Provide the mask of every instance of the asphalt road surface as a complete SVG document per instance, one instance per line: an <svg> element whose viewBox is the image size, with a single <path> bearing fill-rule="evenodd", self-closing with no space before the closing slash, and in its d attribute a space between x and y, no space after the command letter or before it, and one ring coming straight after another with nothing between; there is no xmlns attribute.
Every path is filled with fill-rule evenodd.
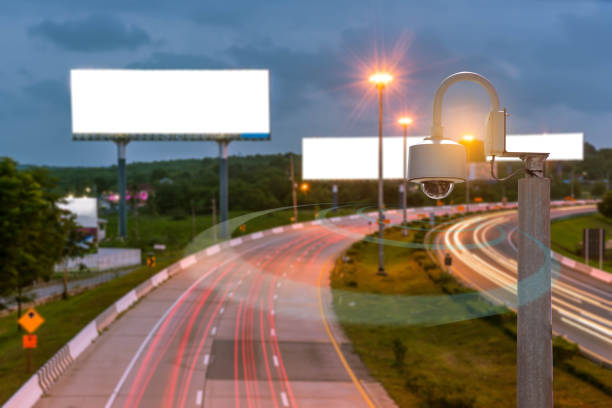
<svg viewBox="0 0 612 408"><path fill-rule="evenodd" d="M39 407L307 407L394 407L384 389L370 377L339 328L331 308L328 274L339 254L352 243L376 227L373 213L331 220L320 226L306 225L300 229L287 228L284 232L244 243L201 260L152 292L130 309L91 345L38 403ZM467 242L496 239L499 244L470 251L454 252L453 272L475 287L486 289L503 287L504 296L497 300L512 305L512 282L516 274L516 255L512 239L513 213L496 213L461 222L437 238ZM585 351L606 359L610 358L610 287L563 267L554 290L554 329L580 344ZM409 220L433 212L438 214L456 211L448 206L409 210ZM392 224L400 222L400 212L389 212Z"/></svg>
<svg viewBox="0 0 612 408"><path fill-rule="evenodd" d="M450 271L476 289L487 294L491 298L516 309L517 243L517 213L513 212L497 213L467 219L450 227L436 237L436 242L447 248L436 252L441 259L446 252L452 254L453 262ZM577 343L584 352L608 364L612 364L612 285L567 265L552 262L553 282L552 302L553 332ZM560 208L551 210L551 217L559 217L594 210L593 206Z"/></svg>
<svg viewBox="0 0 612 408"><path fill-rule="evenodd" d="M251 241L203 260L173 278L139 302L115 323L83 354L39 403L40 407L319 407L357 407L394 406L380 385L372 380L340 331L329 308L331 304L327 275L339 253L367 230L367 222L362 219L350 221L355 227L335 225L345 231L354 230L356 235L347 237L323 226L308 226Z"/></svg>

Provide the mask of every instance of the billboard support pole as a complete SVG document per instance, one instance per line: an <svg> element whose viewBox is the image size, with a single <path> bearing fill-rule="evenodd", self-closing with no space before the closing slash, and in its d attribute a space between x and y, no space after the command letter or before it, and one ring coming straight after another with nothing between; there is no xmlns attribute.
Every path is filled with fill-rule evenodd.
<svg viewBox="0 0 612 408"><path fill-rule="evenodd" d="M333 184L332 187L332 191L333 211L334 213L337 212L338 202L338 186L335 184Z"/></svg>
<svg viewBox="0 0 612 408"><path fill-rule="evenodd" d="M118 215L119 237L123 239L127 238L127 229L126 194L127 183L126 176L126 147L129 141L123 140L116 141L118 156L118 180L119 202Z"/></svg>
<svg viewBox="0 0 612 408"><path fill-rule="evenodd" d="M218 141L219 151L219 189L220 235L221 239L228 239L228 227L227 223L228 217L228 169L227 165L228 157L228 150L229 140Z"/></svg>

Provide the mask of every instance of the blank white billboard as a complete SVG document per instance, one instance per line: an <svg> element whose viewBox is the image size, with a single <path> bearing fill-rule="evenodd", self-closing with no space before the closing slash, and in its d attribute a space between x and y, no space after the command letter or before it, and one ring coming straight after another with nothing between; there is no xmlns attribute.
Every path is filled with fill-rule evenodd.
<svg viewBox="0 0 612 408"><path fill-rule="evenodd" d="M378 178L378 137L318 137L318 138L302 138L302 175L304 180L372 180ZM583 133L565 133L555 134L507 135L507 151L522 152L550 152L549 160L557 160L562 161L583 159ZM393 179L398 180L403 178L403 137L384 137L383 146L383 175L385 179ZM408 147L423 140L424 136L406 138Z"/></svg>
<svg viewBox="0 0 612 408"><path fill-rule="evenodd" d="M240 136L246 139L268 139L270 135L269 90L269 70L131 70L77 69L71 71L72 134L99 135L208 135L221 136L225 135Z"/></svg>
<svg viewBox="0 0 612 408"><path fill-rule="evenodd" d="M508 135L506 142L506 151L513 152L550 153L548 160L562 161L583 160L583 156L584 140L583 133L548 133L546 134L532 134ZM521 160L517 158L501 158L500 156L499 160Z"/></svg>

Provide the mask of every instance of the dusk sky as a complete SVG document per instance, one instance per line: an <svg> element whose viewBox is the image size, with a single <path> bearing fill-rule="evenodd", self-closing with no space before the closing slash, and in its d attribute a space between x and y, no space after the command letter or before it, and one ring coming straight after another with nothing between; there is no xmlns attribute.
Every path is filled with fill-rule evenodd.
<svg viewBox="0 0 612 408"><path fill-rule="evenodd" d="M237 1L83 0L24 0L0 3L0 154L26 164L75 165L114 165L117 151L110 142L75 142L71 140L69 73L70 68L145 68L168 69L267 68L271 74L271 142L238 142L230 144L230 154L243 154L300 151L302 136L374 136L377 131L377 109L374 90L367 82L367 75L378 67L390 69L396 77L387 94L385 110L385 135L398 135L400 130L395 123L398 114L409 113L416 120L409 133L422 136L429 132L433 94L441 80L454 72L468 70L486 75L498 89L502 105L509 110L509 133L584 132L585 140L599 147L610 147L612 122L612 45L612 1L437 1L369 1L347 0L310 1L280 0ZM460 84L450 89L443 116L447 137L457 138L463 133L481 134L488 103L485 92L472 84ZM211 156L218 152L215 143L133 143L128 146L128 161L144 161Z"/></svg>

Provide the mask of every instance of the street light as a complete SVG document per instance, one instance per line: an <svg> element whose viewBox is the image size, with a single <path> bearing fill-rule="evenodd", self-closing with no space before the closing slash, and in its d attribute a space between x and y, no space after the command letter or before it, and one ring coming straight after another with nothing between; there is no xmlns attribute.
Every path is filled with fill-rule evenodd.
<svg viewBox="0 0 612 408"><path fill-rule="evenodd" d="M306 193L309 189L310 187L308 183L304 182L300 184L300 191L303 191L301 192Z"/></svg>
<svg viewBox="0 0 612 408"><path fill-rule="evenodd" d="M412 118L406 116L398 118L398 123L402 126L403 130L403 162L402 191L402 198L403 220L403 227L402 232L403 236L407 236L408 231L406 227L407 223L407 189L406 185L407 169L407 127L413 122Z"/></svg>
<svg viewBox="0 0 612 408"><path fill-rule="evenodd" d="M377 275L382 276L386 276L387 275L384 269L384 256L383 239L384 221L383 184L383 91L387 85L391 82L393 78L391 74L384 72L376 72L369 77L369 81L375 85L378 91L379 113L379 143L378 178L378 199L379 215L378 220L379 228L379 262Z"/></svg>
<svg viewBox="0 0 612 408"><path fill-rule="evenodd" d="M517 407L522 408L551 408L553 404L552 386L553 382L552 335L550 232L550 180L544 177L544 166L548 153L507 152L505 143L506 137L506 111L500 109L499 97L493 85L481 75L469 72L460 72L447 77L439 86L434 99L432 135L423 142L410 148L408 180L423 184L430 182L452 183L465 177L466 152L464 146L448 148L453 145L443 138L441 118L442 99L447 89L453 84L460 81L476 82L487 90L491 104L491 110L488 116L485 137L485 155L492 156L491 173L496 180L505 180L514 174L502 179L497 178L494 171L495 156L519 157L524 162L525 178L518 179L518 229L517 330ZM447 161L456 161L451 166Z"/></svg>

